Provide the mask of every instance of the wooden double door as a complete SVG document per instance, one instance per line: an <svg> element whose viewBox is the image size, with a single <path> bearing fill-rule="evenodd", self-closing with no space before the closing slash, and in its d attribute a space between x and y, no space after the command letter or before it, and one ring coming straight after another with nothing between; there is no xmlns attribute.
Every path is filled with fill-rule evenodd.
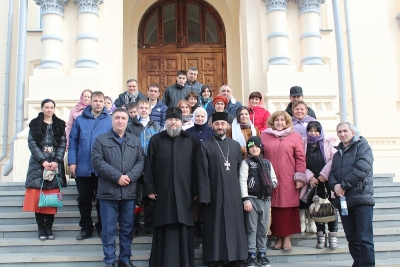
<svg viewBox="0 0 400 267"><path fill-rule="evenodd" d="M166 88L176 83L176 75L179 70L183 70L187 71L189 67L196 67L199 71L197 81L209 85L213 92L213 96L215 96L221 86L226 83L225 49L211 49L215 51L193 51L181 52L183 49L177 49L173 51L151 51L145 50L139 51L139 69L140 89L145 95L148 86L154 83L159 85L161 90L160 98L161 98Z"/></svg>

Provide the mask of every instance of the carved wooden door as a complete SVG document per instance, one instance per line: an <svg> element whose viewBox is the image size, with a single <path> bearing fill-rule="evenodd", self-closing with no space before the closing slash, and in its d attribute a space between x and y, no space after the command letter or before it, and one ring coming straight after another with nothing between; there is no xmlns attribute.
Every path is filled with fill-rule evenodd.
<svg viewBox="0 0 400 267"><path fill-rule="evenodd" d="M189 67L195 67L199 69L198 81L203 83L209 85L212 90L214 95L223 84L226 83L226 68L223 61L224 57L223 52L185 53L173 53L175 52L161 53L158 49L157 53L147 53L144 51L140 51L139 54L140 61L139 63L140 83L139 87L142 93L146 94L147 87L154 83L159 85L161 90L160 98L161 98L166 88L171 85L175 84L177 72L182 69L186 71Z"/></svg>

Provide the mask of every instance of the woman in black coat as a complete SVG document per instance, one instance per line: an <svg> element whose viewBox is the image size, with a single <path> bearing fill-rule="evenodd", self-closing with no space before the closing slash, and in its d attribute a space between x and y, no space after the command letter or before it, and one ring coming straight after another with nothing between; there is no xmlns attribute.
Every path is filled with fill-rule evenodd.
<svg viewBox="0 0 400 267"><path fill-rule="evenodd" d="M52 227L57 208L51 207L38 207L40 189L43 182L43 191L45 194L50 193L59 193L60 191L56 176L51 180L43 180L43 175L44 171L56 171L58 174L58 179L62 187L66 187L66 180L63 160L66 146L65 126L65 122L54 115L55 105L54 101L50 99L44 99L41 104L41 108L42 112L39 113L37 118L33 119L29 125L30 129L28 139L28 144L31 154L25 185L26 191L23 208L23 211L34 212L38 226L39 232L39 239L43 241L47 239L54 240L55 238L52 231Z"/></svg>

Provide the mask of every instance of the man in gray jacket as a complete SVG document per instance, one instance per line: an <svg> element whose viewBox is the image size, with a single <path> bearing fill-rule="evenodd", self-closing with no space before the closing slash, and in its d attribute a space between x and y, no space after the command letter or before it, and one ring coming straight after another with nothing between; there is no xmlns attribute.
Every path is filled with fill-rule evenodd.
<svg viewBox="0 0 400 267"><path fill-rule="evenodd" d="M104 261L107 267L113 267L116 260L116 247L115 243L117 219L119 219L119 234L120 250L118 267L130 267L135 266L130 262L131 252L131 244L133 239L134 219L134 212L136 197L136 182L143 172L145 157L138 137L126 132L129 115L124 108L117 108L112 115L112 130L104 134L99 136L95 139L92 151L92 165L98 176L98 190L97 197L100 202L100 206L102 221L102 241L104 256Z"/></svg>

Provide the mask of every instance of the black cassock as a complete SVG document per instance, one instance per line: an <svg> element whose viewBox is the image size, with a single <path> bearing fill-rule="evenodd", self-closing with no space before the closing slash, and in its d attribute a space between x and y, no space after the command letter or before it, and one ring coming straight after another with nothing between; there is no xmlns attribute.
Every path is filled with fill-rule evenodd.
<svg viewBox="0 0 400 267"><path fill-rule="evenodd" d="M200 203L210 203L207 205L203 204L203 227L202 231L203 251L203 258L205 262L226 261L239 261L247 259L247 242L243 217L243 207L240 189L239 178L239 171L242 158L241 148L238 142L228 138L222 139L215 136L203 142L197 154L197 160L199 200ZM227 166L226 161L227 159L230 166ZM229 155L228 152L228 144L229 146Z"/></svg>
<svg viewBox="0 0 400 267"><path fill-rule="evenodd" d="M198 140L194 137L186 132L182 131L178 137L172 138L164 131L155 135L150 139L144 173L144 195L156 193L158 197L154 203L154 219L153 223L154 231L149 266L154 267L190 267L194 266L194 218L193 201L194 197L197 193L197 189L195 167L196 153L198 149Z"/></svg>

